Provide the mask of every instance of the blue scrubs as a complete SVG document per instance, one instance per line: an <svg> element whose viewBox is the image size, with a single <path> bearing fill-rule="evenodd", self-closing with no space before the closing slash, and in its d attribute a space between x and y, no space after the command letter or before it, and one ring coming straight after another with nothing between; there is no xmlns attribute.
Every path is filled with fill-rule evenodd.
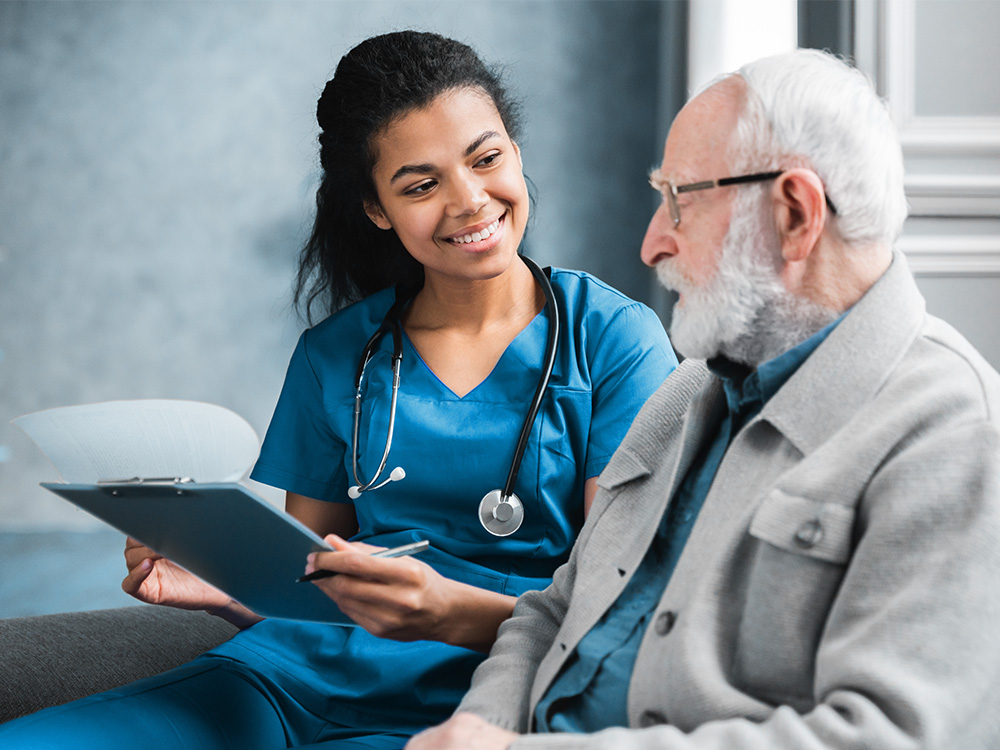
<svg viewBox="0 0 1000 750"><path fill-rule="evenodd" d="M555 568L565 561L582 521L583 482L602 471L640 407L676 365L676 360L659 320L651 311L585 273L554 269L550 278L563 315L556 364L523 459L515 491L526 507L523 526L508 538L493 537L479 524L478 505L484 495L504 485L523 419L539 379L550 315L546 308L512 342L487 378L463 398L450 391L428 368L405 336L394 437L386 471L401 465L407 477L351 501L346 491L354 482L351 470L355 372L361 351L394 299L394 290L385 290L342 310L303 334L291 359L284 386L252 477L291 492L330 502L354 502L360 529L355 539L387 547L426 538L433 548L419 557L448 577L511 596L548 585ZM212 682L221 674L241 673L257 698L254 708L206 703L220 726L245 722L249 711L273 715L286 744L275 745L274 732L254 746L241 739L239 747L286 747L328 742L334 747L402 747L406 737L451 715L483 654L435 642L402 643L373 637L361 628L270 619L255 625L182 669L153 678L130 701L156 702L173 676L187 669L186 680ZM361 478L371 479L384 449L390 400L392 336L386 336L369 367L359 442ZM198 746L202 730L173 716L165 720L189 748ZM31 733L50 734L54 716L36 723ZM74 747L87 746L87 738L74 731ZM149 727L144 738L163 736Z"/></svg>

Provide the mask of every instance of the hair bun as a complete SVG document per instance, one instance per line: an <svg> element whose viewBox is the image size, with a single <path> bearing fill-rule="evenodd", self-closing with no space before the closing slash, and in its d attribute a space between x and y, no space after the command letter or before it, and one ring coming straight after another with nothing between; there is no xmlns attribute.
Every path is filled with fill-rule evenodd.
<svg viewBox="0 0 1000 750"><path fill-rule="evenodd" d="M338 86L335 78L327 82L321 95L317 102L317 107L316 111L317 121L321 130L328 131L334 128L338 118L339 105L337 101L337 90Z"/></svg>

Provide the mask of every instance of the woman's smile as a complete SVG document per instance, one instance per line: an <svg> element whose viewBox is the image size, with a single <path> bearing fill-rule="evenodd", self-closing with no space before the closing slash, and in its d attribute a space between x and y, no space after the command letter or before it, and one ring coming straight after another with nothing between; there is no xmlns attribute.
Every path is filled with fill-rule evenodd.
<svg viewBox="0 0 1000 750"><path fill-rule="evenodd" d="M461 230L459 232L443 239L453 245L459 246L464 250L470 252L481 252L489 250L496 246L502 238L504 222L506 212L484 226L481 224L477 226Z"/></svg>

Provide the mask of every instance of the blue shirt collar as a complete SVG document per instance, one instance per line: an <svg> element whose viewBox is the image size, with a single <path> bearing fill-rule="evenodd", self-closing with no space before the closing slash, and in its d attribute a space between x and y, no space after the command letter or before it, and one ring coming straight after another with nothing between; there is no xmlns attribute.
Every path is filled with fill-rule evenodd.
<svg viewBox="0 0 1000 750"><path fill-rule="evenodd" d="M796 346L761 364L755 369L747 365L730 360L722 355L707 361L708 368L722 381L730 414L756 414L797 370L801 365L829 335L846 316L847 312Z"/></svg>

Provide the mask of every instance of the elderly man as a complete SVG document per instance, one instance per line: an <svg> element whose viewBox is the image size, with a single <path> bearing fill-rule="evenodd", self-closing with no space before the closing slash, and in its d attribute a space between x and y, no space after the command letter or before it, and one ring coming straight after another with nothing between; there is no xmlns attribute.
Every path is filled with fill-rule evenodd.
<svg viewBox="0 0 1000 750"><path fill-rule="evenodd" d="M689 358L646 405L599 481L601 488L573 554L547 590L523 595L455 717L411 740L411 748L878 748L1000 748L1000 378L960 335L927 312L903 257L891 248L905 217L901 149L886 111L862 76L826 54L800 51L750 64L694 98L678 115L651 183L665 196L646 235L641 257L680 295L671 327L671 340Z"/></svg>

